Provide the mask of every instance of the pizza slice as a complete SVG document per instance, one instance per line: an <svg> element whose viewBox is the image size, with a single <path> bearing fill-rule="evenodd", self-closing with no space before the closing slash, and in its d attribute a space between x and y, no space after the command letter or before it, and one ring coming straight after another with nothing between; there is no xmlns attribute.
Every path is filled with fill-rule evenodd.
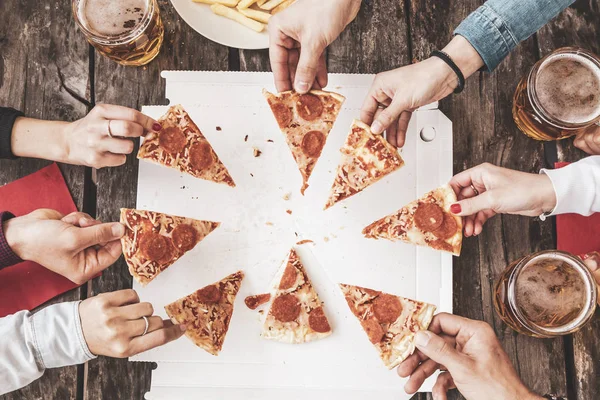
<svg viewBox="0 0 600 400"><path fill-rule="evenodd" d="M178 324L185 324L187 328L185 334L192 342L209 353L216 356L221 351L233 312L235 299L241 285L244 275L242 271L238 271L213 284L207 286L166 306L165 309L172 322Z"/></svg>
<svg viewBox="0 0 600 400"><path fill-rule="evenodd" d="M342 154L341 161L337 169L336 177L332 186L329 197L324 209L327 209L336 203L345 199L363 190L390 173L399 169L404 165L404 161L398 153L397 149L390 145L382 135L374 135L371 131L369 126L358 120L354 120L344 145L340 150Z"/></svg>
<svg viewBox="0 0 600 400"><path fill-rule="evenodd" d="M370 289L344 284L339 284L351 311L358 319L372 344L376 347L385 365L390 369L394 368L415 351L414 339L415 333L420 330L426 330L431 322L436 307L430 304L409 299Z"/></svg>
<svg viewBox="0 0 600 400"><path fill-rule="evenodd" d="M283 265L276 277L274 287L271 294L271 301L268 313L266 315L261 336L266 339L295 344L308 342L327 337L332 333L331 327L325 314L323 306L307 275L306 271L295 250L291 249L287 261Z"/></svg>
<svg viewBox="0 0 600 400"><path fill-rule="evenodd" d="M184 254L192 249L209 234L220 225L219 223L169 215L157 212L122 208L120 216L120 222L125 225L125 234L121 239L124 257L128 265L130 274L144 287L159 274L176 261Z"/></svg>
<svg viewBox="0 0 600 400"><path fill-rule="evenodd" d="M457 256L460 255L462 243L462 218L454 215L450 212L450 206L457 201L455 193L449 185L445 185L430 192L405 206L396 212L378 220L363 229L362 233L368 238L378 239L382 238L394 241L399 240L413 244L430 247L435 249L449 252Z"/></svg>
<svg viewBox="0 0 600 400"><path fill-rule="evenodd" d="M181 105L176 105L169 108L167 113L158 120L162 126L162 130L158 132L151 132L146 135L138 153L138 159L150 161L167 167L174 168L198 178L225 184L235 188L235 184L227 169L221 161L208 141Z"/></svg>
<svg viewBox="0 0 600 400"><path fill-rule="evenodd" d="M313 90L305 94L299 94L294 91L289 91L273 94L263 89L263 93L269 105L286 140L303 178L302 195L308 186L308 181L316 163L320 156L328 136L339 113L345 98L340 94L317 90Z"/></svg>

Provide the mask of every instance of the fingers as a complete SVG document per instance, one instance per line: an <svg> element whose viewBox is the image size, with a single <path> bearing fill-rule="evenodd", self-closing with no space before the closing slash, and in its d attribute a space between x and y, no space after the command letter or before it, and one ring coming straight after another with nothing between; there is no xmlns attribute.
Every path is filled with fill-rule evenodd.
<svg viewBox="0 0 600 400"><path fill-rule="evenodd" d="M600 127L596 126L593 126L589 128L578 134L574 140L574 145L581 150L587 153L592 155L596 155L600 154Z"/></svg>
<svg viewBox="0 0 600 400"><path fill-rule="evenodd" d="M400 148L404 146L409 123L412 116L412 111L403 111L401 114L397 124L396 140L397 146Z"/></svg>
<svg viewBox="0 0 600 400"><path fill-rule="evenodd" d="M132 122L142 126L147 131L160 130L161 128L160 124L155 120L136 110L121 106L105 104L95 106L92 112L101 117L108 120L120 120ZM112 121L111 123L111 132L113 128Z"/></svg>
<svg viewBox="0 0 600 400"><path fill-rule="evenodd" d="M496 207L496 202L493 191L486 191L476 196L461 200L451 205L451 211L454 215L461 216L466 216L473 215L481 211L488 210L494 210Z"/></svg>
<svg viewBox="0 0 600 400"><path fill-rule="evenodd" d="M110 131L113 137L138 137L143 136L145 132L144 127L138 123L130 121L124 120L110 120Z"/></svg>
<svg viewBox="0 0 600 400"><path fill-rule="evenodd" d="M135 337L142 336L146 328L146 323L144 319L140 317L136 320L128 321L128 332L130 332L132 338ZM148 329L146 333L147 334L163 328L165 326L162 318L158 316L151 316L147 318L148 320Z"/></svg>
<svg viewBox="0 0 600 400"><path fill-rule="evenodd" d="M74 212L69 214L61 219L62 222L80 227L85 226L90 226L99 223L99 221L97 221L88 214L81 212Z"/></svg>
<svg viewBox="0 0 600 400"><path fill-rule="evenodd" d="M434 399L439 400L447 400L447 394L448 390L453 389L456 387L452 377L449 372L442 372L438 377L434 386L432 390L432 395Z"/></svg>
<svg viewBox="0 0 600 400"><path fill-rule="evenodd" d="M472 322L472 320L459 316L453 314L445 313L440 313L435 315L428 329L436 334L442 334L454 337L458 335L461 330L469 328Z"/></svg>
<svg viewBox="0 0 600 400"><path fill-rule="evenodd" d="M105 152L116 154L129 154L133 153L134 145L133 141L126 139L112 138L108 137L101 141L99 146L99 150Z"/></svg>
<svg viewBox="0 0 600 400"><path fill-rule="evenodd" d="M106 152L97 158L97 162L91 165L96 168L113 167L124 165L128 157L124 154L115 154Z"/></svg>
<svg viewBox="0 0 600 400"><path fill-rule="evenodd" d="M282 46L278 45L271 45L269 49L270 62L274 77L276 88L278 92L286 91L292 89L292 82L290 76L290 71L288 61L288 54L289 50Z"/></svg>
<svg viewBox="0 0 600 400"><path fill-rule="evenodd" d="M131 354L137 354L162 345L177 339L182 336L185 332L186 327L183 325L175 325L169 320L163 320L164 327L149 333L143 336L139 336L131 340Z"/></svg>
<svg viewBox="0 0 600 400"><path fill-rule="evenodd" d="M317 89L321 89L327 86L328 80L327 69L326 56L324 51L319 59L315 84L312 86Z"/></svg>
<svg viewBox="0 0 600 400"><path fill-rule="evenodd" d="M418 331L415 336L415 343L418 349L425 355L435 362L445 365L450 370L462 367L468 360L465 356L461 354L450 344L441 337L430 331Z"/></svg>
<svg viewBox="0 0 600 400"><path fill-rule="evenodd" d="M117 291L103 294L99 295L104 297L108 304L112 306L121 306L130 304L139 303L139 297L136 291L132 289L126 289Z"/></svg>
<svg viewBox="0 0 600 400"><path fill-rule="evenodd" d="M316 78L317 72L319 68L320 58L322 57L324 48L322 48L311 43L301 43L300 56L296 72L294 83L294 89L299 93L303 94L308 92L311 88Z"/></svg>
<svg viewBox="0 0 600 400"><path fill-rule="evenodd" d="M408 109L408 104L405 103L404 99L400 99L400 96L395 96L390 105L384 109L381 113L377 115L371 126L371 129L374 134L380 134L390 126L391 124L396 122L402 112Z"/></svg>
<svg viewBox="0 0 600 400"><path fill-rule="evenodd" d="M119 239L125 234L125 227L120 223L117 222L113 223L104 223L84 228L80 228L75 232L78 249L83 249L97 245L101 243L108 243Z"/></svg>
<svg viewBox="0 0 600 400"><path fill-rule="evenodd" d="M416 350L413 354L408 357L401 363L398 365L397 372L399 376L404 378L409 377L414 370L420 365L420 363L427 360L427 357L420 351Z"/></svg>
<svg viewBox="0 0 600 400"><path fill-rule="evenodd" d="M147 302L141 302L123 306L119 310L121 315L125 318L129 320L136 320L140 319L144 316L149 317L154 314L154 309L151 303Z"/></svg>
<svg viewBox="0 0 600 400"><path fill-rule="evenodd" d="M415 393L421 386L423 382L437 371L439 367L439 363L429 358L416 368L410 375L410 377L404 387L405 393L410 394Z"/></svg>
<svg viewBox="0 0 600 400"><path fill-rule="evenodd" d="M361 108L360 117L362 122L368 125L371 125L375 117L375 115L378 109L379 103L375 97L370 93L365 99ZM389 137L388 140L389 142Z"/></svg>

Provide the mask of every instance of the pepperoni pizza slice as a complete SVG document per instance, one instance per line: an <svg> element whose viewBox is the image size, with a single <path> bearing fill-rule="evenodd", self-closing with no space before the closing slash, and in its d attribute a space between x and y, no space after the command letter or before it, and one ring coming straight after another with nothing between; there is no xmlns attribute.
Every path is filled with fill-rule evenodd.
<svg viewBox="0 0 600 400"><path fill-rule="evenodd" d="M235 299L241 285L244 275L242 271L238 271L213 284L207 286L166 306L165 307L166 313L175 324L185 324L187 328L185 334L196 345L211 354L217 356L222 348L233 312Z"/></svg>
<svg viewBox="0 0 600 400"><path fill-rule="evenodd" d="M394 213L374 222L363 229L362 233L368 238L378 239L383 238L393 241L400 240L408 243L430 247L435 249L449 252L457 256L460 255L462 243L462 218L450 213L450 206L457 201L455 193L449 185L445 185L428 193L421 198L410 203Z"/></svg>
<svg viewBox="0 0 600 400"><path fill-rule="evenodd" d="M270 309L266 315L262 333L263 338L286 343L298 344L324 338L330 335L332 331L320 300L309 279L303 265L294 249L291 249L287 261L282 267L275 280L275 285L271 294Z"/></svg>
<svg viewBox="0 0 600 400"><path fill-rule="evenodd" d="M415 351L414 339L415 333L420 330L426 330L431 322L436 307L430 304L409 299L370 289L344 284L339 284L350 309L359 321L371 342L377 349L385 365L390 369L394 368Z"/></svg>
<svg viewBox="0 0 600 400"><path fill-rule="evenodd" d="M216 222L203 221L150 211L122 208L119 221L126 226L125 234L121 239L124 257L128 265L130 274L144 287L159 274L176 261L184 254L192 249L210 233L220 225Z"/></svg>
<svg viewBox="0 0 600 400"><path fill-rule="evenodd" d="M316 163L320 156L328 136L339 113L345 98L337 93L313 90L306 94L299 94L294 91L288 91L274 94L263 89L263 94L267 100L281 130L284 135L303 178L302 195L308 186L308 181Z"/></svg>
<svg viewBox="0 0 600 400"><path fill-rule="evenodd" d="M329 197L324 209L327 209L333 205L363 190L380 179L403 166L404 162L394 147L390 145L382 135L374 135L371 131L369 126L358 120L354 120L344 145L340 150L342 154L341 161L337 169L336 177L331 189Z"/></svg>
<svg viewBox="0 0 600 400"><path fill-rule="evenodd" d="M217 155L208 141L180 104L171 107L159 120L162 126L162 131L148 133L140 147L137 158L159 164L167 167L174 168L198 178L225 184L235 188L235 184L227 169Z"/></svg>

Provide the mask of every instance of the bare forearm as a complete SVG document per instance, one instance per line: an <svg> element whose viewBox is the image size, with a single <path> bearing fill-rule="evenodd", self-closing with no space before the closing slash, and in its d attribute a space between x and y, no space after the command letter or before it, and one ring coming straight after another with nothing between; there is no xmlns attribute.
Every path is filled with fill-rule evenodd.
<svg viewBox="0 0 600 400"><path fill-rule="evenodd" d="M29 118L21 117L14 122L11 139L11 146L13 154L19 157L38 158L56 161L66 161L68 152L64 135L64 129L70 123L58 121L46 121Z"/></svg>

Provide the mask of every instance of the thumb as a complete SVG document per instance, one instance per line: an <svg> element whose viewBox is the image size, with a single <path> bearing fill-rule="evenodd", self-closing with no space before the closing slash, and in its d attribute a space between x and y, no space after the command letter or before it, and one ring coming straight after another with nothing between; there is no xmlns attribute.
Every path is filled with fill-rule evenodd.
<svg viewBox="0 0 600 400"><path fill-rule="evenodd" d="M109 242L120 239L125 234L125 228L122 224L117 222L118 223L104 223L79 229L79 243L81 248L86 248L100 244Z"/></svg>
<svg viewBox="0 0 600 400"><path fill-rule="evenodd" d="M295 77L294 89L299 93L303 94L308 92L314 83L319 65L319 61L324 49L319 46L303 44L300 49L300 56Z"/></svg>
<svg viewBox="0 0 600 400"><path fill-rule="evenodd" d="M429 331L418 331L415 336L415 346L426 356L437 363L445 366L450 371L459 366L463 362L462 358L465 357L455 350L455 348L448 344L444 339Z"/></svg>
<svg viewBox="0 0 600 400"><path fill-rule="evenodd" d="M375 121L371 124L371 129L374 134L380 134L384 132L388 127L397 121L403 111L407 111L408 107L404 100L398 95L393 98L393 99L389 106L388 106L381 112L376 116Z"/></svg>
<svg viewBox="0 0 600 400"><path fill-rule="evenodd" d="M492 190L488 190L474 197L461 200L451 205L451 209L452 213L458 216L468 216L473 215L480 211L490 209L494 209L495 203L493 196L494 194Z"/></svg>

